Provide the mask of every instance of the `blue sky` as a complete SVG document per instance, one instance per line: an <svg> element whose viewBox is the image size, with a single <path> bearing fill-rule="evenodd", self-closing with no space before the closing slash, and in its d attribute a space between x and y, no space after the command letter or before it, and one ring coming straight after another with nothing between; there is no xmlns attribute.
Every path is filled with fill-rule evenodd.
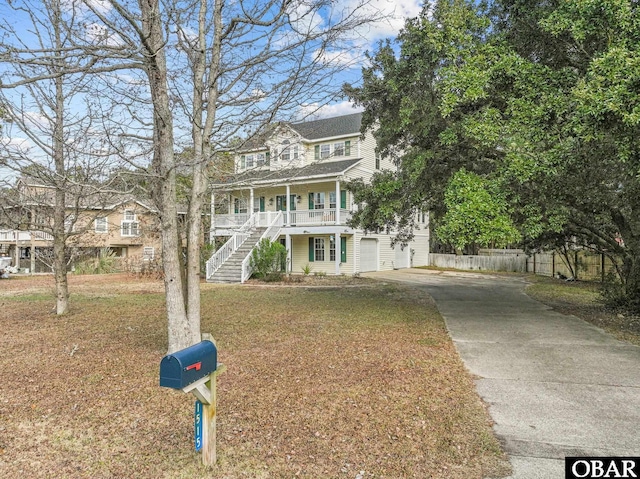
<svg viewBox="0 0 640 479"><path fill-rule="evenodd" d="M350 40L334 45L322 54L327 62L349 65L337 76L331 79L337 85L359 82L365 51L373 51L379 41L395 37L403 26L406 18L418 16L422 4L416 0L370 0L365 7L359 7L358 12L365 15L380 13L384 20L373 24L369 24L353 31ZM309 95L293 107L298 109L297 116L302 117L312 112L314 118L319 118L356 112L347 100L341 99L324 105L324 99L314 99L310 90ZM29 38L29 26L28 17L22 16L9 8L5 2L0 1L0 20L15 28L18 36ZM32 145L32 141L28 139L15 128L5 126L0 143L9 144L23 148ZM120 72L105 80L105 88L111 82L118 82L126 88L140 88L140 72L134 73ZM322 22L329 23L328 18L309 18L303 15L302 10L294 10L289 14L299 28L323 28ZM345 11L351 11L363 0L338 0L330 3L331 11L338 15ZM33 124L46 131L47 125L41 114L34 110L25 112ZM87 20L87 38L99 38L104 28ZM127 121L126 116L132 109L124 108L109 110L115 122L118 117L123 124ZM91 2L107 15L111 9L108 0L86 0ZM261 92L256 86L249 90L244 90L242 94L259 96ZM39 0L16 0L15 3L28 2L39 4ZM69 5L80 0L61 0L63 5ZM107 38L104 42L117 44L117 39ZM287 70L282 67L275 73L276 77ZM232 7L237 0L231 0L226 3ZM271 77L265 84L278 82ZM0 76L6 67L0 65ZM182 135L188 137L187 129ZM256 35L260 36L260 31L256 29ZM313 55L314 51L309 51L308 55ZM295 116L296 112L292 110L291 115ZM11 133L11 138L6 137Z"/></svg>

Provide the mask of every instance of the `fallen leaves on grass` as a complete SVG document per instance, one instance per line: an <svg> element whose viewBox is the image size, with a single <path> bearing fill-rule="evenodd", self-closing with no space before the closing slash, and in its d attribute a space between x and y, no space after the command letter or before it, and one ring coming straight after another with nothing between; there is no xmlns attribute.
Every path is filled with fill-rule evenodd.
<svg viewBox="0 0 640 479"><path fill-rule="evenodd" d="M218 461L212 472L199 465L199 457L193 450L193 397L158 387L158 366L167 345L162 283L119 276L72 278L72 313L61 318L49 314L51 298L46 299L46 284L34 285L21 278L24 294L3 295L0 371L0 473L1 477L136 478L300 478L478 478L505 474L509 468L490 429L489 419L430 299L418 290L369 282L362 287L318 288L203 285L202 329L218 340L219 358L229 369L219 378Z"/></svg>

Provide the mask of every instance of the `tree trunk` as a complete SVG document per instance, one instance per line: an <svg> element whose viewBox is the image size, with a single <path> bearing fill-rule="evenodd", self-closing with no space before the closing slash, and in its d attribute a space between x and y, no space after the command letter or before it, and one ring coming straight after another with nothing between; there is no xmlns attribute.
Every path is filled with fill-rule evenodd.
<svg viewBox="0 0 640 479"><path fill-rule="evenodd" d="M187 307L189 323L192 333L200 336L201 322L200 274L200 256L202 233L202 210L207 188L207 167L212 158L210 139L216 116L218 97L217 79L220 70L222 19L222 0L214 1L213 20L214 24L210 63L208 66L206 53L207 1L201 0L198 19L199 26L197 50L192 54L193 86L193 111L192 136L194 144L194 152L192 168L193 181L187 223ZM205 90L205 73L208 69L209 82L206 89L207 93L206 110L203 103Z"/></svg>
<svg viewBox="0 0 640 479"><path fill-rule="evenodd" d="M624 282L625 293L628 300L630 309L636 313L640 313L640 255L637 254L638 249L630 247L629 254L625 259L624 270L625 275Z"/></svg>
<svg viewBox="0 0 640 479"><path fill-rule="evenodd" d="M168 326L168 353L190 346L201 339L193 333L188 323L185 305L185 291L182 273L182 255L179 237L176 202L176 179L174 151L173 121L167 85L167 72L165 47L159 4L158 0L140 0L142 19L143 35L141 39L145 53L145 66L148 77L154 110L154 153L152 163L153 192L160 216L163 257L163 264Z"/></svg>
<svg viewBox="0 0 640 479"><path fill-rule="evenodd" d="M53 156L56 175L56 182L53 218L54 255L53 264L56 288L56 315L66 314L69 309L69 299L66 258L66 234L65 227L66 205L65 181L66 173L65 169L64 134L64 92L63 88L64 78L61 74L55 78L55 103L54 107L55 115L53 130ZM62 51L63 46L60 28L61 20L61 13L59 0L52 2L54 22L53 26L56 51ZM52 68L57 72L63 71L64 65L56 61Z"/></svg>

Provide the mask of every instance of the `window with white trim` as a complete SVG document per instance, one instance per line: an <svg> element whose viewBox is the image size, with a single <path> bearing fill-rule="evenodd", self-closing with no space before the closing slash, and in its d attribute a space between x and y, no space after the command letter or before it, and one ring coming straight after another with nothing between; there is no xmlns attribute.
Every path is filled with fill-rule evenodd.
<svg viewBox="0 0 640 479"><path fill-rule="evenodd" d="M323 159L329 158L331 155L331 145L329 144L324 144L320 146L320 158Z"/></svg>
<svg viewBox="0 0 640 479"><path fill-rule="evenodd" d="M266 165L265 164L265 153L259 153L257 154L256 155L256 162L258 167Z"/></svg>
<svg viewBox="0 0 640 479"><path fill-rule="evenodd" d="M125 210L123 217L125 217L121 223L121 236L126 237L139 236L140 233L139 228L139 223L137 220L137 216L133 210Z"/></svg>
<svg viewBox="0 0 640 479"><path fill-rule="evenodd" d="M324 238L314 238L314 257L315 261L324 261L325 257L325 242Z"/></svg>
<svg viewBox="0 0 640 479"><path fill-rule="evenodd" d="M324 209L325 207L325 195L324 191L319 193L314 193L314 209Z"/></svg>
<svg viewBox="0 0 640 479"><path fill-rule="evenodd" d="M154 247L144 247L143 250L143 260L145 261L149 261L153 260L155 255L155 251Z"/></svg>
<svg viewBox="0 0 640 479"><path fill-rule="evenodd" d="M282 147L280 156L283 161L290 161L291 157L290 142L289 140L284 140L282 143Z"/></svg>
<svg viewBox="0 0 640 479"><path fill-rule="evenodd" d="M108 233L108 218L106 217L96 217L94 221L95 231L97 233Z"/></svg>
<svg viewBox="0 0 640 479"><path fill-rule="evenodd" d="M329 244L329 260L331 261L335 261L336 257L336 249L335 236L331 234Z"/></svg>
<svg viewBox="0 0 640 479"><path fill-rule="evenodd" d="M345 155L345 144L344 142L334 143L334 151L333 156L336 157L340 157Z"/></svg>
<svg viewBox="0 0 640 479"><path fill-rule="evenodd" d="M246 155L246 168L252 168L254 165L254 155Z"/></svg>
<svg viewBox="0 0 640 479"><path fill-rule="evenodd" d="M329 191L329 208L333 209L336 208L336 195L335 191L331 191L330 193Z"/></svg>

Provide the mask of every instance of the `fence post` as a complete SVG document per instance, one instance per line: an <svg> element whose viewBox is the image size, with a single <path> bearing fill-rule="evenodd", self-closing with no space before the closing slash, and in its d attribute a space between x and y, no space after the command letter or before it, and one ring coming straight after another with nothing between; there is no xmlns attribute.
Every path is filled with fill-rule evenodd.
<svg viewBox="0 0 640 479"><path fill-rule="evenodd" d="M533 258L533 273L536 274L537 274L536 269L536 254L534 251Z"/></svg>
<svg viewBox="0 0 640 479"><path fill-rule="evenodd" d="M553 251L552 254L552 277L555 277L555 251Z"/></svg>
<svg viewBox="0 0 640 479"><path fill-rule="evenodd" d="M604 283L605 279L605 256L602 252L601 254L601 282Z"/></svg>

